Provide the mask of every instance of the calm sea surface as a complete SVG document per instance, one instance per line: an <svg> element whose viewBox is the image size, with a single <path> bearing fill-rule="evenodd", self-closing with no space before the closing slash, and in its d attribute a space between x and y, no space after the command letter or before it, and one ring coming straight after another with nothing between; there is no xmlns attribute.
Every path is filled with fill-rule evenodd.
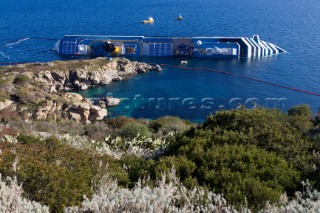
<svg viewBox="0 0 320 213"><path fill-rule="evenodd" d="M257 60L190 60L187 66L194 67L205 67L227 71L276 83L320 93L320 35L320 0L303 1L299 0L196 0L154 0L150 1L140 0L97 0L93 1L77 0L62 1L36 0L21 1L17 0L0 0L0 63L8 62L43 61L62 60L50 50L58 39L65 34L155 35L186 36L251 36L258 33L263 40L274 43L288 51L286 54ZM174 115L196 121L201 121L211 112L221 109L236 108L240 103L250 108L259 105L278 108L284 110L297 104L309 104L315 113L320 106L320 97L309 95L250 81L236 77L202 71L181 70L169 68L160 73L152 73L135 76L131 79L86 91L82 93L88 97L102 97L108 94L125 99L121 105L110 110L110 115L115 116L121 114L138 118L154 118L165 115ZM159 63L178 64L181 59L163 58L159 59L145 58L140 60ZM139 21L151 15L157 21L152 25L142 25ZM181 13L185 20L178 22L173 19ZM53 40L40 40L35 38L49 38Z"/></svg>

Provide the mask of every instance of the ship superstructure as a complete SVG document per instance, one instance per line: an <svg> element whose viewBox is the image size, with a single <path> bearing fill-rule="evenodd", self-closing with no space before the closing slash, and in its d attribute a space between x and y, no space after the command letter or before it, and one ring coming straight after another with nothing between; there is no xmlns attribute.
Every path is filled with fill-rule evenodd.
<svg viewBox="0 0 320 213"><path fill-rule="evenodd" d="M204 58L259 58L274 55L285 52L286 51L274 44L263 41L258 35L254 35L252 38L246 37L156 37L134 36L109 36L87 35L67 35L58 42L55 49L60 55L77 55L95 57L106 56L104 57L117 56L148 56L152 57L167 56L186 56Z"/></svg>

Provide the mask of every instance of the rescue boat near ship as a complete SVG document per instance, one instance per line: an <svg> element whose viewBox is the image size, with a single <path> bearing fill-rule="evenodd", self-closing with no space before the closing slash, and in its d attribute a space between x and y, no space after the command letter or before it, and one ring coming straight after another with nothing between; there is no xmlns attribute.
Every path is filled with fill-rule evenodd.
<svg viewBox="0 0 320 213"><path fill-rule="evenodd" d="M122 56L148 56L152 57L171 56L185 56L201 58L261 58L286 52L285 50L272 43L266 42L260 39L259 35L255 35L251 38L247 37L156 37L134 36L115 36L93 35L65 35L56 45L55 49L60 55L71 56L107 57Z"/></svg>
<svg viewBox="0 0 320 213"><path fill-rule="evenodd" d="M142 21L143 24L150 24L154 23L154 21L153 17L150 16L148 19Z"/></svg>
<svg viewBox="0 0 320 213"><path fill-rule="evenodd" d="M176 20L181 21L183 20L183 16L182 18L181 13L179 16L175 18Z"/></svg>

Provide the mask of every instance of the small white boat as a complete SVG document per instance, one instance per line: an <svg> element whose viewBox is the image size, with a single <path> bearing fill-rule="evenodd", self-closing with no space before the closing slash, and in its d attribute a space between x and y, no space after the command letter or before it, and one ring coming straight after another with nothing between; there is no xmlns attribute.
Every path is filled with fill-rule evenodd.
<svg viewBox="0 0 320 213"><path fill-rule="evenodd" d="M177 18L176 16L176 20L182 21L183 20L183 16L182 18L181 13Z"/></svg>
<svg viewBox="0 0 320 213"><path fill-rule="evenodd" d="M150 16L148 19L142 21L143 24L149 24L154 23L154 21L153 17Z"/></svg>

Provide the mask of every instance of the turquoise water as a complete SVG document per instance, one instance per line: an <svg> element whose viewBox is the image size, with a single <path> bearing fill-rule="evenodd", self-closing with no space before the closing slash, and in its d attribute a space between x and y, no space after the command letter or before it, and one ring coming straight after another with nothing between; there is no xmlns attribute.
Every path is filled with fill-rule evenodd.
<svg viewBox="0 0 320 213"><path fill-rule="evenodd" d="M186 66L195 67L205 67L222 70L320 93L320 74L319 70L320 32L320 1L316 0L303 1L297 0L271 0L267 1L259 0L242 0L238 1L228 0L200 0L196 1L186 0L161 0L145 1L141 0L125 1L98 0L94 1L74 0L64 1L60 0L52 1L33 0L25 1L12 0L8 1L2 0L0 4L1 11L0 20L0 63L32 61L43 61L62 60L59 56L50 51L57 39L61 38L65 34L92 34L137 35L204 36L251 36L258 33L263 40L274 43L287 50L287 54L256 60L193 60ZM175 115L196 121L203 120L208 113L221 109L231 109L243 104L250 108L258 105L286 110L290 107L297 104L309 104L315 113L320 106L320 98L230 76L202 71L194 71L169 68L159 73L152 73L135 76L130 79L82 92L89 97L98 97L105 96L111 92L114 97L126 98L122 105L109 110L111 116L122 114L134 117L154 118L165 115ZM143 58L142 61L149 61L159 63L178 64L181 59L161 58L162 59ZM139 22L151 14L157 21L152 25L143 25ZM181 23L172 19L181 13L184 19ZM53 40L41 40L33 38L50 38ZM30 38L18 42L21 38Z"/></svg>

